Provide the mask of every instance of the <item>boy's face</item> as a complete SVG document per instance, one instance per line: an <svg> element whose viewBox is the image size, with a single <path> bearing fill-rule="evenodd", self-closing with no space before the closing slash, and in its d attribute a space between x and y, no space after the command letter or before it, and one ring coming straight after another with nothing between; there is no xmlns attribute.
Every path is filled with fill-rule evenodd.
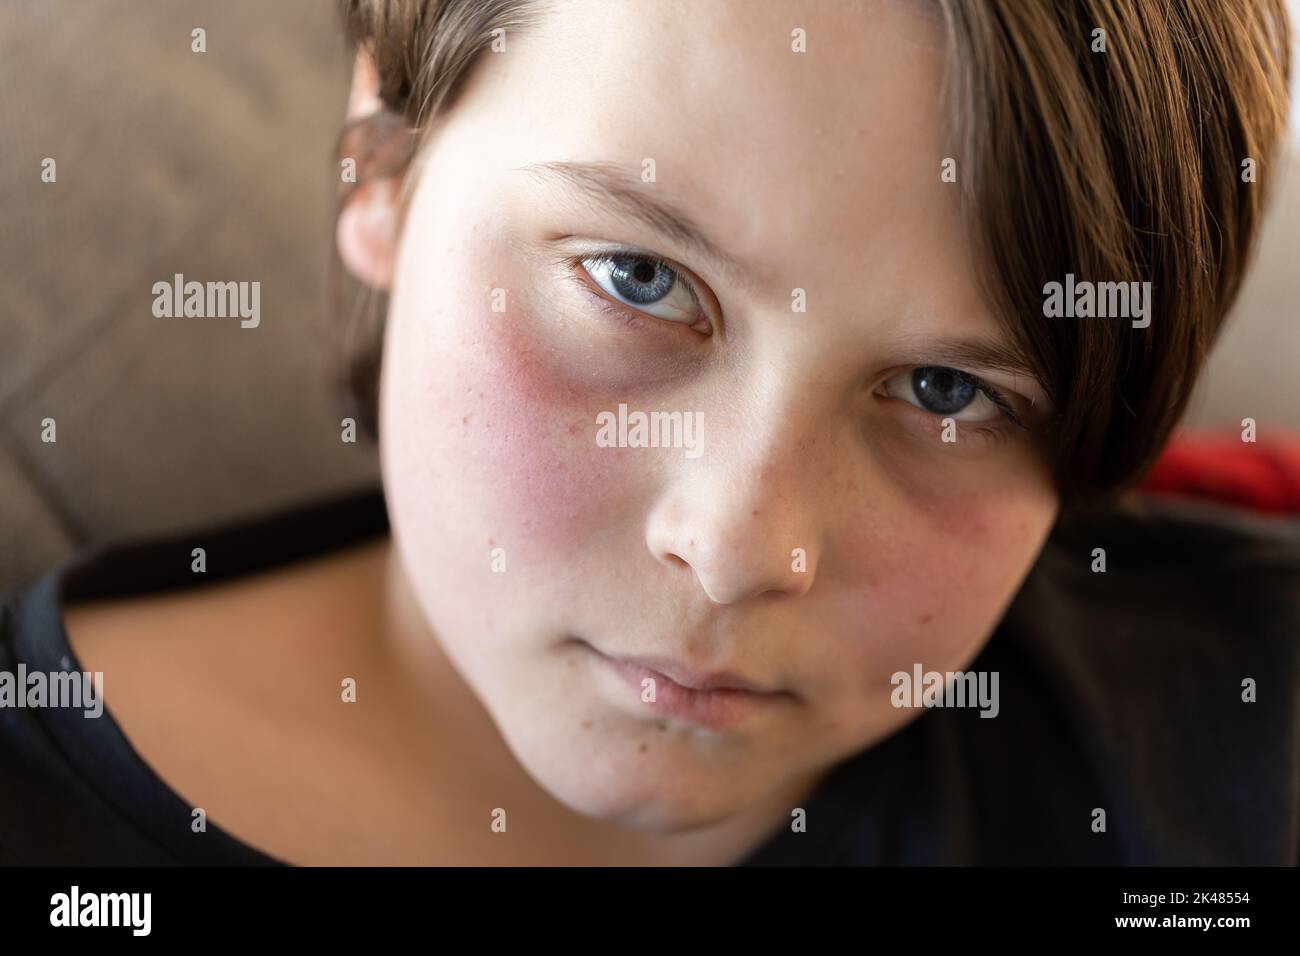
<svg viewBox="0 0 1300 956"><path fill-rule="evenodd" d="M1043 544L1058 509L1044 454L982 394L946 372L912 375L919 366L958 368L994 385L1026 423L1048 410L1041 389L1027 378L954 357L958 344L1008 344L982 303L958 208L959 183L943 182L942 25L904 3L860 4L572 0L483 59L418 164L395 267L382 385L382 455L391 519L406 574L442 646L491 713L516 757L554 797L584 814L652 829L678 829L729 818L763 796L871 746L921 712L890 705L894 672L961 670L984 644ZM597 164L620 181L624 200L672 205L734 263L717 262L654 214L638 218L564 164ZM618 447L621 404L634 445L636 412L680 412L679 447ZM684 691L661 674L732 672L769 693ZM630 250L668 260L677 276L641 259L600 260ZM614 660L656 657L658 675Z"/></svg>

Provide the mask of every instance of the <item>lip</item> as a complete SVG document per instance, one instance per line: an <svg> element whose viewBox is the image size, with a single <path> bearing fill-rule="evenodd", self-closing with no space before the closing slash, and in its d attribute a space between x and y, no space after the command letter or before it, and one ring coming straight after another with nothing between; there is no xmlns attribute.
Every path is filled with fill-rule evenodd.
<svg viewBox="0 0 1300 956"><path fill-rule="evenodd" d="M607 655L615 663L652 671L685 689L696 691L738 690L756 693L770 693L754 683L731 671L704 673L690 668L668 658L640 656L615 657Z"/></svg>
<svg viewBox="0 0 1300 956"><path fill-rule="evenodd" d="M645 679L654 680L655 700L641 703L655 713L714 728L734 726L794 699L792 692L766 690L732 671L704 673L668 658L640 656L613 657L584 642L601 661L608 665L639 696L635 699L640 703Z"/></svg>

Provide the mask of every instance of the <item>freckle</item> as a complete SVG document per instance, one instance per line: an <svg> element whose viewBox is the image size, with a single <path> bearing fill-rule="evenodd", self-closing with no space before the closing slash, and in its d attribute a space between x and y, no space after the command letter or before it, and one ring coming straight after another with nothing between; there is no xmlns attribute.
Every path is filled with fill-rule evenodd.
<svg viewBox="0 0 1300 956"><path fill-rule="evenodd" d="M666 731L667 727L665 723L660 722L655 724L658 731Z"/></svg>
<svg viewBox="0 0 1300 956"><path fill-rule="evenodd" d="M751 512L752 517L756 517L759 515L760 511L756 509Z"/></svg>
<svg viewBox="0 0 1300 956"><path fill-rule="evenodd" d="M581 722L581 726L585 729L589 729L592 725L592 721L589 719L585 719Z"/></svg>
<svg viewBox="0 0 1300 956"><path fill-rule="evenodd" d="M641 753L647 752L648 748L648 744L642 742L637 750Z"/></svg>

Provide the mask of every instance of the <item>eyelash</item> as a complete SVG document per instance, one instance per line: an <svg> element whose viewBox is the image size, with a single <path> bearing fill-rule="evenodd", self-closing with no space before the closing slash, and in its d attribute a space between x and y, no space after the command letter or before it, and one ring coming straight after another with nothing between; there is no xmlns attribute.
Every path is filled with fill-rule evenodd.
<svg viewBox="0 0 1300 956"><path fill-rule="evenodd" d="M616 250L560 256L556 261L564 267L564 274L595 302L602 311L627 325L640 328L648 321L662 323L666 321L640 312L613 300L583 277L586 273L582 263L609 263L618 258L630 257L653 264L670 272L676 281L684 285L696 306L702 308L700 295L694 285L677 266L663 257L644 252ZM957 422L958 428L965 433L991 441L1002 441L1008 437L1006 424L1023 431L1028 429L1015 413L1010 403L1001 391L977 375L943 365L965 380L991 401L1003 416L1003 421L997 424ZM932 417L943 417L924 409L916 408L919 412Z"/></svg>
<svg viewBox="0 0 1300 956"><path fill-rule="evenodd" d="M685 287L696 307L705 315L700 295L694 284L685 276L681 269L665 258L653 254L636 251L613 250L562 256L556 261L564 266L564 274L575 282L581 290L595 299L601 310L633 327L651 322L685 325L648 315L613 300L584 277L586 273L582 263L597 263L612 264L614 260L621 258L631 258L653 264L669 272L675 280Z"/></svg>
<svg viewBox="0 0 1300 956"><path fill-rule="evenodd" d="M1031 429L1016 416L1009 402L1000 390L976 375L950 366L941 366L961 376L988 398L1000 412L1001 418L982 422L965 422L953 419L957 430L967 441L974 439L984 448L1003 445L1016 433L1031 434ZM899 399L892 400L902 402L907 412L924 420L926 429L933 429L945 416ZM923 366L911 366L909 371Z"/></svg>
<svg viewBox="0 0 1300 956"><path fill-rule="evenodd" d="M983 394L993 403L1011 424L1021 429L1027 428L1015 414L1011 405L1002 392L995 387L978 376L959 369L948 368Z"/></svg>

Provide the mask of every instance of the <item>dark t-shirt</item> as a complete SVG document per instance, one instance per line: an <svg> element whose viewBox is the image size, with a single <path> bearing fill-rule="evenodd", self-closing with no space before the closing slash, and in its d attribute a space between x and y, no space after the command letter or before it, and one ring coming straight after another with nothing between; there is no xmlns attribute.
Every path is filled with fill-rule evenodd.
<svg viewBox="0 0 1300 956"><path fill-rule="evenodd" d="M966 671L998 672L999 714L990 720L974 708L931 708L882 743L840 764L805 804L806 832L780 826L744 864L1296 864L1300 857L1300 523L1202 507L1147 503L1059 524L991 641ZM165 784L133 749L108 711L95 720L72 708L0 706L0 864L274 864L280 862L208 822L206 833L192 832L191 804ZM60 608L65 603L202 586L266 570L361 542L388 531L382 493L369 491L210 531L88 551L57 569L0 608L0 673L81 671L63 629ZM207 552L207 574L192 574L190 551L200 539ZM1106 571L1094 571L1095 548L1105 549Z"/></svg>

